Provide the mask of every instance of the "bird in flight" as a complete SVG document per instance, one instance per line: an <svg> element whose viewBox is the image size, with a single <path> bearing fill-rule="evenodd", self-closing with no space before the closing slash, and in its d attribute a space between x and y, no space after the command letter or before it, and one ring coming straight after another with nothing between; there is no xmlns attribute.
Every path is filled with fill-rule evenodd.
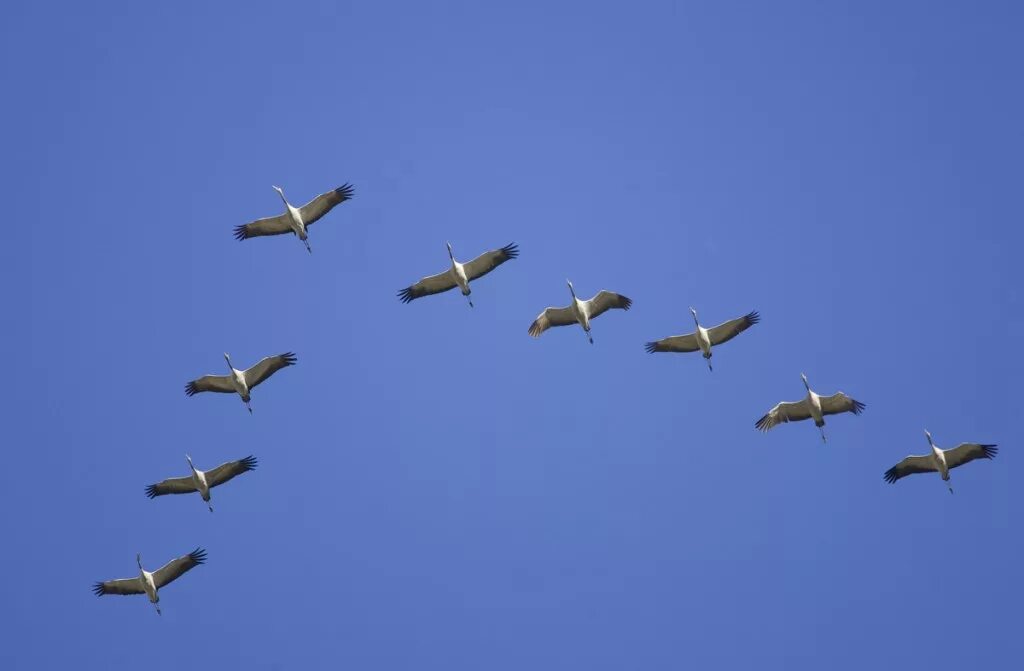
<svg viewBox="0 0 1024 671"><path fill-rule="evenodd" d="M247 224L236 226L234 231L235 239L242 240L262 236L279 235L292 232L305 244L307 251L311 253L307 229L336 206L352 198L355 190L349 183L338 188L319 195L300 208L296 208L287 201L281 188L277 186L271 186L279 195L285 206L285 212L280 215L256 220Z"/></svg>
<svg viewBox="0 0 1024 671"><path fill-rule="evenodd" d="M470 282L484 276L508 260L517 258L519 251L515 242L498 249L487 251L465 264L459 263L454 257L451 243L446 243L450 260L450 267L441 273L423 278L416 283L399 291L398 296L404 304L424 296L445 292L457 286L467 298L470 307L473 307Z"/></svg>
<svg viewBox="0 0 1024 671"><path fill-rule="evenodd" d="M802 400L795 402L780 402L755 423L757 429L765 432L782 423L796 421L800 421L813 418L815 424L821 431L822 442L827 441L823 428L825 423L824 416L848 412L858 415L866 408L865 404L850 398L841 391L829 396L822 397L810 389L806 375L800 374L808 395Z"/></svg>
<svg viewBox="0 0 1024 671"><path fill-rule="evenodd" d="M611 308L629 310L632 304L632 300L620 294L604 290L600 291L589 300L581 300L577 298L572 282L567 279L567 284L570 290L572 301L569 306L559 308L548 307L533 321L528 330L529 335L536 338L549 328L577 324L581 326L590 343L594 344L591 332L591 321Z"/></svg>
<svg viewBox="0 0 1024 671"><path fill-rule="evenodd" d="M963 443L954 448L943 450L934 444L931 434L926 429L925 434L930 447L930 453L926 455L914 455L908 456L891 468L886 471L883 477L888 483L894 483L901 478L917 473L938 472L952 495L953 491L950 481L949 470L977 459L993 459L997 453L997 445L993 444Z"/></svg>

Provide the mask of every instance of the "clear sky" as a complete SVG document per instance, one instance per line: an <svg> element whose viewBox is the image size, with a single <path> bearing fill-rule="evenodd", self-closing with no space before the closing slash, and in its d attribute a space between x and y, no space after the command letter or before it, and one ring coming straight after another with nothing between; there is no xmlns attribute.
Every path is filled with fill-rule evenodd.
<svg viewBox="0 0 1024 671"><path fill-rule="evenodd" d="M1020 668L1022 437L1016 421L1024 325L1020 277L1024 24L1019 2L919 2L487 3L14 3L0 23L0 166L8 232L2 254L5 352L0 623L0 668L414 670ZM235 242L232 226L281 212L274 183L296 204L348 181L357 195L311 229L312 256L292 237ZM447 266L446 240L460 259L515 241L522 255L474 285L474 310L456 292L401 304L395 291ZM810 422L758 434L753 423L776 402L802 397L801 371L821 393L842 390L868 404L864 415L831 417L825 446ZM881 473L907 454L926 452L925 428L946 448L965 440L1000 444L999 457L954 471L952 497L935 474L886 484ZM590 347L577 327L528 338L527 326L544 306L568 304L567 278L587 297L605 287L633 298L633 310L601 316ZM251 418L237 397L183 395L189 378L224 371L223 351L241 366L291 349L299 361L254 392ZM757 308L764 321L717 351L712 374L698 355L646 355L643 342L691 330L691 304L709 326ZM136 575L135 552L151 570L201 545L210 559L162 592L162 617L141 597L93 597L93 581ZM145 485L187 472L186 451L204 468L254 453L260 468L215 491L213 515L196 496L147 500Z"/></svg>

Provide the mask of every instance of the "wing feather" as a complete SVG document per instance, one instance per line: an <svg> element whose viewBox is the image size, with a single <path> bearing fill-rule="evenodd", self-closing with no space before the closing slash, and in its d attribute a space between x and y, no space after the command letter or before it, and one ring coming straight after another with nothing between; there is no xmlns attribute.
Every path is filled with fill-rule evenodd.
<svg viewBox="0 0 1024 671"><path fill-rule="evenodd" d="M531 337L539 337L543 332L552 327L570 325L578 322L571 306L560 308L548 307L536 318L529 328L528 332Z"/></svg>
<svg viewBox="0 0 1024 671"><path fill-rule="evenodd" d="M214 487L224 483L241 474L255 469L257 465L257 461L255 457L251 455L242 459L225 463L211 470L206 472L207 483L210 487Z"/></svg>
<svg viewBox="0 0 1024 671"><path fill-rule="evenodd" d="M191 476L186 477L172 478L166 479L158 483L150 485L146 488L146 494L151 499L157 496L175 494L184 494L198 491L197 490Z"/></svg>
<svg viewBox="0 0 1024 671"><path fill-rule="evenodd" d="M700 350L695 333L684 335L680 335L668 337L660 340L646 343L645 348L649 353L662 352L692 352Z"/></svg>
<svg viewBox="0 0 1024 671"><path fill-rule="evenodd" d="M897 480L912 474L931 472L936 470L931 456L912 455L907 457L886 471L883 476L886 482L895 483Z"/></svg>
<svg viewBox="0 0 1024 671"><path fill-rule="evenodd" d="M347 183L340 187L320 195L310 201L299 209L303 223L307 228L321 218L336 206L352 198L354 194L354 189L351 184Z"/></svg>
<svg viewBox="0 0 1024 671"><path fill-rule="evenodd" d="M196 566L204 563L206 559L206 551L200 548L197 548L187 555L172 560L153 573L153 578L155 585L158 589L172 582L191 569Z"/></svg>
<svg viewBox="0 0 1024 671"><path fill-rule="evenodd" d="M825 415L830 415L848 412L858 415L862 413L866 405L849 397L841 391L827 397L820 397L822 412Z"/></svg>
<svg viewBox="0 0 1024 671"><path fill-rule="evenodd" d="M756 428L765 432L782 423L805 420L811 417L809 405L806 399L795 402L781 402L774 407L755 423Z"/></svg>
<svg viewBox="0 0 1024 671"><path fill-rule="evenodd" d="M991 444L962 443L956 447L945 451L946 464L951 469L977 459L993 459L998 452L997 445Z"/></svg>
<svg viewBox="0 0 1024 671"><path fill-rule="evenodd" d="M291 352L287 352L282 354L273 356L266 357L253 366L243 372L247 386L251 389L255 387L268 378L277 371L281 369L295 364L297 360L295 354Z"/></svg>
<svg viewBox="0 0 1024 671"><path fill-rule="evenodd" d="M588 301L588 311L591 319L595 318L608 310L613 308L618 309L629 310L632 304L632 300L620 294L604 290L602 290Z"/></svg>
<svg viewBox="0 0 1024 671"><path fill-rule="evenodd" d="M207 375L187 383L185 390L186 396L192 396L201 392L235 393L235 389L229 376Z"/></svg>
<svg viewBox="0 0 1024 671"><path fill-rule="evenodd" d="M131 578L119 579L102 582L96 582L93 587L93 593L99 596L111 594L116 595L128 595L141 594L145 593L139 577Z"/></svg>
<svg viewBox="0 0 1024 671"><path fill-rule="evenodd" d="M713 346L719 345L728 341L760 321L760 317L758 311L752 311L742 317L725 322L708 330L708 336Z"/></svg>
<svg viewBox="0 0 1024 671"><path fill-rule="evenodd" d="M290 215L287 213L275 216L256 220L247 224L235 226L234 235L235 239L239 241L255 237L278 235L293 232Z"/></svg>
<svg viewBox="0 0 1024 671"><path fill-rule="evenodd" d="M403 303L408 303L415 299L425 296L444 292L453 288L457 285L450 271L447 270L441 273L423 278L417 283L399 291L398 296Z"/></svg>
<svg viewBox="0 0 1024 671"><path fill-rule="evenodd" d="M485 275L501 264L508 260L518 258L518 247L515 243L511 243L499 249L489 251L466 263L464 267L468 280L472 281Z"/></svg>

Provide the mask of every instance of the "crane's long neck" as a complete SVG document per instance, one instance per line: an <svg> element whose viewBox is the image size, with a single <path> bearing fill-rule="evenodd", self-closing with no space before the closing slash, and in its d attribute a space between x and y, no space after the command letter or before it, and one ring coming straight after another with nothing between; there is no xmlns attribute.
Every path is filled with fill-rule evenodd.
<svg viewBox="0 0 1024 671"><path fill-rule="evenodd" d="M137 564L140 571L144 570L141 563L141 554L137 554Z"/></svg>
<svg viewBox="0 0 1024 671"><path fill-rule="evenodd" d="M191 470L195 474L196 470L191 459L189 455L186 455L187 460Z"/></svg>
<svg viewBox="0 0 1024 671"><path fill-rule="evenodd" d="M290 205L287 200L283 193L283 190L279 188L275 188L286 208L286 209L290 209Z"/></svg>

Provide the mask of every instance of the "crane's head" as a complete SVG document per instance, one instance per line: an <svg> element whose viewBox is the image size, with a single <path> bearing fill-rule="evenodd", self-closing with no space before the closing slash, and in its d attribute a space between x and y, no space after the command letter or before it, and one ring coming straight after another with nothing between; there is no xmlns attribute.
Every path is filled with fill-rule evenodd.
<svg viewBox="0 0 1024 671"><path fill-rule="evenodd" d="M801 378L806 387L809 389L809 385L807 377L804 373L801 373Z"/></svg>
<svg viewBox="0 0 1024 671"><path fill-rule="evenodd" d="M696 309L691 306L691 307L688 308L692 315L696 322L697 318L697 313Z"/></svg>
<svg viewBox="0 0 1024 671"><path fill-rule="evenodd" d="M229 354L225 352L223 355L225 359L229 364L230 366L230 358Z"/></svg>
<svg viewBox="0 0 1024 671"><path fill-rule="evenodd" d="M191 459L190 455L186 454L186 458L191 468L194 470L194 466Z"/></svg>
<svg viewBox="0 0 1024 671"><path fill-rule="evenodd" d="M930 445L933 444L933 440L931 435L929 431L928 430L924 430L924 432L928 441Z"/></svg>
<svg viewBox="0 0 1024 671"><path fill-rule="evenodd" d="M280 186L272 185L272 189L273 189L283 196L283 190L279 187Z"/></svg>
<svg viewBox="0 0 1024 671"><path fill-rule="evenodd" d="M573 295L575 295L573 285L571 281L567 279L566 281L569 288Z"/></svg>

